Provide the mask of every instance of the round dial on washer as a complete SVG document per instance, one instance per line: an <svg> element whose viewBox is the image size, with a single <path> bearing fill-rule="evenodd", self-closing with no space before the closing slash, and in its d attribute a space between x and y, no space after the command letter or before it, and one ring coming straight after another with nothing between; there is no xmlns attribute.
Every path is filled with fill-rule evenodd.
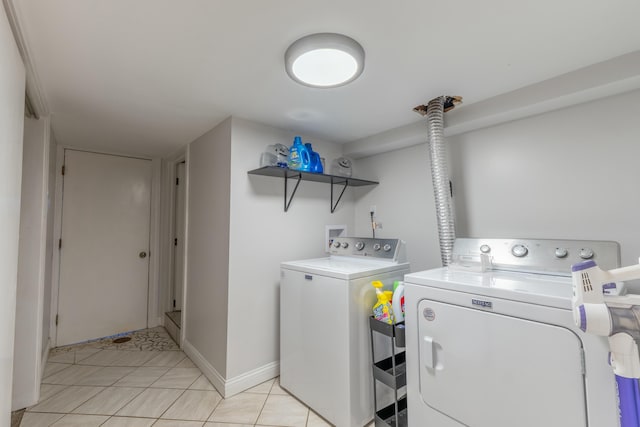
<svg viewBox="0 0 640 427"><path fill-rule="evenodd" d="M393 247L389 244L385 244L383 248L383 249L385 252L389 252L392 248Z"/></svg>
<svg viewBox="0 0 640 427"><path fill-rule="evenodd" d="M346 248L344 249L348 248L349 244L348 242L343 242L342 244L342 248Z"/></svg>
<svg viewBox="0 0 640 427"><path fill-rule="evenodd" d="M381 249L381 245L379 243L375 243L373 246L373 248L375 251L379 251Z"/></svg>
<svg viewBox="0 0 640 427"><path fill-rule="evenodd" d="M339 248L341 245L342 244L338 241L334 241L333 245L335 248Z"/></svg>
<svg viewBox="0 0 640 427"><path fill-rule="evenodd" d="M361 250L363 249L365 245L364 242L360 241L359 241L357 242L356 242L355 246L357 250Z"/></svg>
<svg viewBox="0 0 640 427"><path fill-rule="evenodd" d="M491 250L490 246L486 244L484 244L480 246L480 251L485 254L489 253Z"/></svg>
<svg viewBox="0 0 640 427"><path fill-rule="evenodd" d="M582 248L579 253L579 256L583 259L589 259L593 258L594 254L593 250L592 250L589 248Z"/></svg>
<svg viewBox="0 0 640 427"><path fill-rule="evenodd" d="M528 250L524 245L518 244L514 246L513 246L511 251L513 255L520 258L525 256L528 254Z"/></svg>
<svg viewBox="0 0 640 427"><path fill-rule="evenodd" d="M567 249L562 247L559 247L555 249L555 257L558 258L563 258L567 257L568 253L568 251Z"/></svg>

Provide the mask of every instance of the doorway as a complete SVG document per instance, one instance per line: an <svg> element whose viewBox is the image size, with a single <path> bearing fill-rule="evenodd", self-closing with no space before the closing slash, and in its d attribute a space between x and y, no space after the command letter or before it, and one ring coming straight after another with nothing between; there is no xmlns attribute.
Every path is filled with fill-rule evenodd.
<svg viewBox="0 0 640 427"><path fill-rule="evenodd" d="M175 239L174 240L174 264L173 293L173 311L181 311L183 303L182 301L183 295L184 277L184 254L185 220L185 162L183 161L176 165L176 188L174 204L175 213L174 220Z"/></svg>
<svg viewBox="0 0 640 427"><path fill-rule="evenodd" d="M56 323L56 345L61 346L148 327L148 300L152 162L145 159L65 149L63 170L59 281Z"/></svg>
<svg viewBox="0 0 640 427"><path fill-rule="evenodd" d="M172 226L173 234L173 250L172 255L173 273L171 276L170 294L171 298L171 308L165 315L165 326L172 338L179 343L181 334L184 284L184 262L185 240L185 218L186 208L185 203L186 199L185 160L175 163L175 190L173 193L173 222Z"/></svg>

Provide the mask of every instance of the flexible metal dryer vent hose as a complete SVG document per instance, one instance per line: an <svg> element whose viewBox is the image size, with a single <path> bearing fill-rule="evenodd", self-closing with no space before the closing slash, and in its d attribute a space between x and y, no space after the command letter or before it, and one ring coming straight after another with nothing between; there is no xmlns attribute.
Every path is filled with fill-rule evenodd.
<svg viewBox="0 0 640 427"><path fill-rule="evenodd" d="M426 116L428 127L428 141L431 165L432 180L434 192L441 257L443 266L448 266L451 262L453 247L455 239L455 223L452 205L451 192L448 169L447 151L444 139L444 112L454 108L455 104L462 102L460 97L449 97L441 96L430 101L427 106L417 106L414 110Z"/></svg>

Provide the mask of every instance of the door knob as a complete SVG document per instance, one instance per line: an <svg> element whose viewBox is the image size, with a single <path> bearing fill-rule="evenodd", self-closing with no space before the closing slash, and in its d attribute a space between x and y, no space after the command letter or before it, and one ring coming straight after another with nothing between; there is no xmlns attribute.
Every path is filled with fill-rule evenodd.
<svg viewBox="0 0 640 427"><path fill-rule="evenodd" d="M147 254L147 252L143 251L139 253L139 257L142 258L146 258Z"/></svg>

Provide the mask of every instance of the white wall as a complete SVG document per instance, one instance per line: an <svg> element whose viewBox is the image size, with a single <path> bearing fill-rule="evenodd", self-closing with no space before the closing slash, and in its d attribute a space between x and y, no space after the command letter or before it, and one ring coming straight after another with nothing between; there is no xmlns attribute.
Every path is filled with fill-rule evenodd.
<svg viewBox="0 0 640 427"><path fill-rule="evenodd" d="M279 302L280 262L325 256L324 249L325 225L346 224L353 231L353 214L352 189L347 190L333 215L330 211L330 185L302 181L287 213L283 207L283 179L263 176L247 175L248 171L259 167L260 155L269 144L281 143L290 146L296 134L234 117L232 130L231 175L231 203L229 257L229 317L227 378L231 383L232 392L240 391L261 375L265 375L267 379L276 375L279 368ZM326 158L327 168L333 159L342 155L342 147L336 144L303 136L303 142L311 142L315 150ZM255 374L254 378L241 378L251 376L249 372ZM290 182L290 192L294 183Z"/></svg>
<svg viewBox="0 0 640 427"><path fill-rule="evenodd" d="M640 199L637 195L640 181L640 90L450 138L451 156L459 235L477 237L521 237L616 240L621 244L623 265L637 263L640 255L640 228L637 223L640 210Z"/></svg>
<svg viewBox="0 0 640 427"><path fill-rule="evenodd" d="M0 243L0 290L2 297L0 301L0 427L10 426L15 315L18 255L18 244L20 212L20 199L24 108L25 78L24 67L17 49L4 10L0 9L0 224L2 224L2 239Z"/></svg>
<svg viewBox="0 0 640 427"><path fill-rule="evenodd" d="M640 51L635 51L523 87L470 104L463 104L463 108L457 108L447 114L444 131L444 136L452 136L506 123L511 121L566 108L591 101L640 89ZM361 158L425 143L427 130L426 119L418 121L344 144L344 154L356 158Z"/></svg>
<svg viewBox="0 0 640 427"><path fill-rule="evenodd" d="M636 91L452 137L446 139L450 151L457 235L463 237L518 237L615 240L621 243L623 265L636 263L640 254L640 228L636 225L640 202L638 196L640 145L640 91ZM372 204L377 204L378 218L385 225L378 235L401 237L407 241L413 271L440 266L434 205L426 143L421 145L357 160L358 168L367 171L367 178L380 179L381 185L356 199L356 231L360 234L370 229L366 213Z"/></svg>
<svg viewBox="0 0 640 427"><path fill-rule="evenodd" d="M407 255L412 271L419 271L441 266L433 192L429 165L430 159L427 144L419 145L357 160L358 177L379 181L379 186L358 188L355 206L355 236L371 236L370 211L372 206L376 206L376 221L382 223L383 228L376 230L376 237L397 238L403 239L407 245Z"/></svg>
<svg viewBox="0 0 640 427"><path fill-rule="evenodd" d="M229 118L190 144L187 153L188 182L187 211L187 292L185 304L184 331L185 341L196 349L219 375L224 376L227 369L227 318L229 247L229 208L231 140L231 119Z"/></svg>
<svg viewBox="0 0 640 427"><path fill-rule="evenodd" d="M330 211L330 187L324 183L302 182L287 214L283 209L283 180L278 178L248 175L248 171L259 167L260 154L271 144L280 143L291 145L295 133L236 118L230 118L190 144L187 153L187 266L184 348L223 395L231 396L279 374L279 301L280 263L289 260L324 256L325 225L342 224L353 227L353 205L351 189L347 191L333 215ZM330 142L312 140L303 136L330 163L332 159L341 156L341 146Z"/></svg>
<svg viewBox="0 0 640 427"><path fill-rule="evenodd" d="M38 119L25 119L24 136L19 248L15 335L13 391L13 410L20 409L37 403L39 396L42 357L44 337L49 337L49 330L43 330L43 321L45 293L45 281L50 291L50 278L45 277L47 253L47 222L48 216L47 201L49 186L50 125L48 118Z"/></svg>
<svg viewBox="0 0 640 427"><path fill-rule="evenodd" d="M45 272L44 278L45 282L43 306L42 332L42 360L46 361L50 344L51 320L51 306L53 283L54 234L55 200L56 179L57 175L56 161L57 145L51 130L49 133L50 138L48 151L48 174L46 200L47 221L46 225Z"/></svg>

